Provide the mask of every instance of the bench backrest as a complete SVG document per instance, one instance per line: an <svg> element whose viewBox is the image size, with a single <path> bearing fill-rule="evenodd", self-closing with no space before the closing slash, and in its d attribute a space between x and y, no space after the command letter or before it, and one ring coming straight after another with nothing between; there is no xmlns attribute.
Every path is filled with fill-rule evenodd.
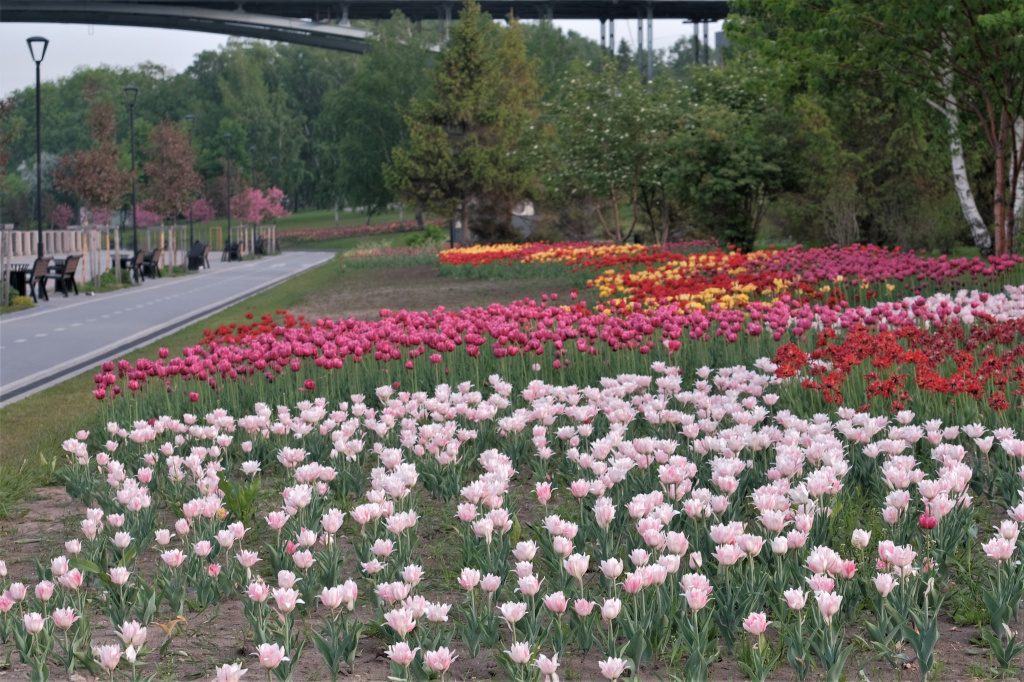
<svg viewBox="0 0 1024 682"><path fill-rule="evenodd" d="M81 256L77 255L72 255L67 258L63 271L63 275L66 277L70 277L75 275Z"/></svg>
<svg viewBox="0 0 1024 682"><path fill-rule="evenodd" d="M190 257L199 257L209 248L208 244L201 241L197 240L192 245L189 250L188 255Z"/></svg>
<svg viewBox="0 0 1024 682"><path fill-rule="evenodd" d="M40 278L46 275L50 260L49 258L37 258L33 266L32 275L32 279Z"/></svg>
<svg viewBox="0 0 1024 682"><path fill-rule="evenodd" d="M158 265L162 257L164 250L163 248L157 248L149 255L148 261L154 264Z"/></svg>

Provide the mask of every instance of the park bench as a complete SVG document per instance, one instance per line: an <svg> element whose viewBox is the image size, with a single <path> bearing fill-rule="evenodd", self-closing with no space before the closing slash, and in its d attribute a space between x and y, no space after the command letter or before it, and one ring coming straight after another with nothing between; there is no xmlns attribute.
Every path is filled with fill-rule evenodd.
<svg viewBox="0 0 1024 682"><path fill-rule="evenodd" d="M112 261L119 260L121 269L126 271L131 272L134 281L138 283L145 280L141 272L141 264L144 257L142 251L136 251L133 256L125 253L113 254L111 256Z"/></svg>
<svg viewBox="0 0 1024 682"><path fill-rule="evenodd" d="M157 248L144 256L140 268L143 275L152 278L162 277L160 270L160 263L164 250L163 248Z"/></svg>
<svg viewBox="0 0 1024 682"><path fill-rule="evenodd" d="M63 260L55 259L53 267L49 267L46 274L43 278L43 288L47 279L52 279L55 284L55 291L60 290L66 298L69 294L69 288L73 288L77 296L79 293L75 277L81 257L78 255L71 255Z"/></svg>
<svg viewBox="0 0 1024 682"><path fill-rule="evenodd" d="M238 261L242 260L241 253L241 242L231 242L226 239L224 249L221 260L230 262L233 261Z"/></svg>
<svg viewBox="0 0 1024 682"><path fill-rule="evenodd" d="M32 295L34 302L38 303L38 297L40 296L46 300L48 300L45 284L50 258L38 258L35 262L28 277L27 286Z"/></svg>
<svg viewBox="0 0 1024 682"><path fill-rule="evenodd" d="M193 271L197 270L203 267L210 268L208 258L210 247L207 243L196 240L190 248L186 256L187 260L187 266L188 270Z"/></svg>
<svg viewBox="0 0 1024 682"><path fill-rule="evenodd" d="M254 246L253 250L255 255L266 255L266 238L260 236L255 239Z"/></svg>

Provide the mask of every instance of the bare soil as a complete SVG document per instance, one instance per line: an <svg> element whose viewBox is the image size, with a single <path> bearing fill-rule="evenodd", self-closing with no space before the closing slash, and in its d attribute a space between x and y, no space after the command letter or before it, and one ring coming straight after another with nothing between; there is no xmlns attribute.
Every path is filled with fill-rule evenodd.
<svg viewBox="0 0 1024 682"><path fill-rule="evenodd" d="M140 671L162 680L211 679L213 667L241 660L254 667L251 631L243 615L241 599L232 599L198 614L190 614L184 632L175 637L165 658L159 661L157 653L150 653ZM10 581L36 582L36 559L46 565L52 557L64 553L63 540L78 536L77 528L85 510L82 504L69 497L63 489L55 486L38 489L33 499L21 502L11 519L0 522L0 554L7 563ZM994 679L986 647L978 645L978 629L972 626L957 626L946 618L940 624L940 637L932 679L953 681ZM920 676L913 663L898 671L881 661L871 661L870 651L857 647L851 656L845 679L890 680L915 680ZM352 682L384 681L390 675L384 643L374 638L362 639L355 674L345 673L341 679ZM502 670L487 651L470 660L464 647L456 642L454 649L460 655L448 679L459 680L503 679ZM574 651L562 659L562 678L568 680L600 680L599 653L593 648L585 657ZM429 576L443 574L452 557L441 540L426 529L420 541L423 563ZM329 679L317 651L309 644L293 676L296 681ZM0 680L26 679L28 670L14 653L7 669L2 663L12 651L12 643L0 644ZM725 654L710 670L711 680L740 680L745 678L734 656ZM116 641L115 630L101 611L91 614L95 641L102 644ZM681 668L669 669L661 664L641 667L638 679L684 679ZM83 670L70 676L54 668L50 679L59 682L82 682L96 679ZM797 679L788 665L782 664L768 678L774 681L788 681ZM155 650L163 642L163 633L155 623L149 629L149 646ZM446 601L457 602L462 595L436 583ZM261 670L252 668L249 679L261 680ZM355 614L365 620L370 614L367 606ZM860 626L850 629L847 635L864 634ZM156 621L166 623L170 616L159 614ZM822 679L819 670L807 679Z"/></svg>
<svg viewBox="0 0 1024 682"><path fill-rule="evenodd" d="M290 312L296 315L303 314L309 319L332 318L352 318L369 320L378 318L380 309L427 311L443 306L449 310L457 310L467 307L485 307L496 302L506 304L525 298L539 300L542 294L557 293L559 302L569 303L569 295L573 289L567 280L527 279L492 280L460 279L439 276L437 266L414 266L403 268L381 268L349 269L337 279L336 289L319 291Z"/></svg>

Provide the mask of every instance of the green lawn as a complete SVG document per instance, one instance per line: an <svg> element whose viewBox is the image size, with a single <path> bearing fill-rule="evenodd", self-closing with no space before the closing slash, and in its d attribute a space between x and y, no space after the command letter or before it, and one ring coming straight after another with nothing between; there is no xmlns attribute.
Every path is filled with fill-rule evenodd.
<svg viewBox="0 0 1024 682"><path fill-rule="evenodd" d="M366 236L345 237L314 241L304 240L292 240L283 235L280 239L280 246L285 249L346 251L356 248L367 248L374 247L391 248L404 246L408 245L408 240L415 232L400 233Z"/></svg>
<svg viewBox="0 0 1024 682"><path fill-rule="evenodd" d="M319 229L335 227L333 209L301 211L276 221L279 234L301 229ZM343 226L357 226L367 224L366 213L339 211L339 218L338 225ZM370 223L374 225L391 222L398 222L400 215L398 211L394 211L372 216ZM226 218L218 218L203 225L219 226L226 229ZM405 220L413 220L415 216L413 212L405 211ZM233 225L237 225L237 221L233 221Z"/></svg>

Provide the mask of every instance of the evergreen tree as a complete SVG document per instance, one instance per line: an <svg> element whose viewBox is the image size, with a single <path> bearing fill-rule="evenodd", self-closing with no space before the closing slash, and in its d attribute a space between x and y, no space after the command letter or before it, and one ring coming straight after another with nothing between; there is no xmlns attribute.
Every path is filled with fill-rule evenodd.
<svg viewBox="0 0 1024 682"><path fill-rule="evenodd" d="M394 149L392 164L385 168L385 178L391 190L434 211L449 214L460 211L463 241L468 242L471 229L484 238L503 237L510 215L494 207L508 205L524 194L532 176L528 156L522 152L521 141L533 116L533 101L538 97L533 64L527 60L525 46L518 24L513 20L500 37L489 16L482 13L475 0L466 0L450 39L442 51L433 76L430 96L415 100L406 121L411 135L407 146ZM477 208L482 218L471 223L471 214Z"/></svg>

